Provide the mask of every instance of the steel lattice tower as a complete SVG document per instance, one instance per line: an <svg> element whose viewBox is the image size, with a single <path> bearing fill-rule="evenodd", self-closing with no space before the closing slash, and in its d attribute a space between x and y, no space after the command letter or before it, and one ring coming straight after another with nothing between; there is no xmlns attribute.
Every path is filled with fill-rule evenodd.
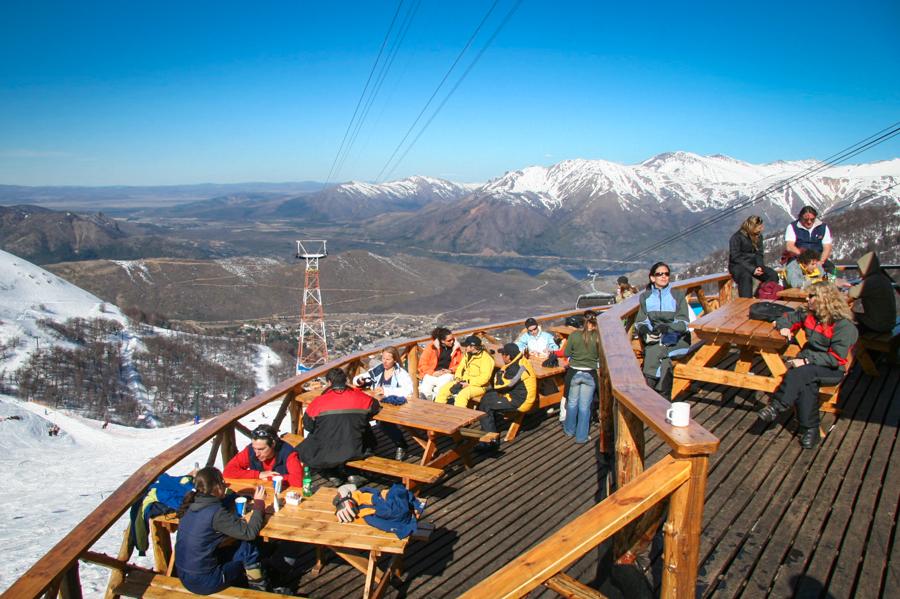
<svg viewBox="0 0 900 599"><path fill-rule="evenodd" d="M301 308L300 333L297 354L297 372L302 373L327 362L328 356L323 304L319 279L319 259L327 257L326 240L298 240L296 258L305 260L305 277L303 297Z"/></svg>

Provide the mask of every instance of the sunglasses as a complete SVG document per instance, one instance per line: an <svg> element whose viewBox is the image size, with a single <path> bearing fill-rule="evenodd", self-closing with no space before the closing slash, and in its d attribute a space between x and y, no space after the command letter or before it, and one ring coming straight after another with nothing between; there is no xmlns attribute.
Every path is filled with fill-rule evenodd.
<svg viewBox="0 0 900 599"><path fill-rule="evenodd" d="M269 429L260 427L258 427L251 432L251 440L270 440L274 442L278 440Z"/></svg>
<svg viewBox="0 0 900 599"><path fill-rule="evenodd" d="M667 277L671 275L669 274L671 273L663 271L665 272L659 272L653 273L653 276L665 276Z"/></svg>

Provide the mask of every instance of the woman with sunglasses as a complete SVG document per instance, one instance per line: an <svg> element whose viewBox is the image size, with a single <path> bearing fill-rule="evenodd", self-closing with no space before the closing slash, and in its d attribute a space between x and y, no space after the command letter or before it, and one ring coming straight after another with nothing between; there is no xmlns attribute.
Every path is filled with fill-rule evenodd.
<svg viewBox="0 0 900 599"><path fill-rule="evenodd" d="M758 418L765 423L772 423L784 412L796 407L798 420L800 424L800 443L803 448L812 449L819 444L819 425L818 392L820 386L838 384L845 375L850 350L858 338L858 331L852 320L852 314L845 297L834 285L828 282L820 282L812 285L809 289L807 309L787 313L772 323L788 340L799 330L805 330L807 342L796 357L787 361L788 370L779 387L772 396L770 403L758 412Z"/></svg>
<svg viewBox="0 0 900 599"><path fill-rule="evenodd" d="M650 268L649 283L645 291L639 296L640 306L635 319L635 330L642 339L644 348L643 372L648 385L670 399L673 380L671 358L686 353L690 346L690 336L688 331L689 317L689 307L683 292L670 287L671 274L670 268L665 262L658 262Z"/></svg>

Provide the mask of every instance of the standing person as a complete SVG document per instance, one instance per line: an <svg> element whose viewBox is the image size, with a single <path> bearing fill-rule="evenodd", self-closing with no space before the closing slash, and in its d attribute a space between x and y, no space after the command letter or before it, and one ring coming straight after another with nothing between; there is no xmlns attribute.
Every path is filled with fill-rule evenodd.
<svg viewBox="0 0 900 599"><path fill-rule="evenodd" d="M565 395L566 406L563 421L563 432L570 437L575 437L575 443L584 443L588 441L592 407L597 387L597 370L599 366L599 334L597 328L596 314L589 310L585 315L582 330L571 333L565 347L565 354L569 359L566 376L567 388Z"/></svg>
<svg viewBox="0 0 900 599"><path fill-rule="evenodd" d="M418 362L417 371L420 383L419 388L420 395L426 399L433 400L436 393L442 386L453 379L453 375L461 360L463 352L453 333L445 327L437 327L431 331L431 343L424 348Z"/></svg>
<svg viewBox="0 0 900 599"><path fill-rule="evenodd" d="M178 511L179 525L175 548L175 568L177 577L189 591L202 595L216 593L229 586L246 585L253 589L265 591L267 584L262 568L260 554L255 542L264 524L265 502L265 489L257 485L253 498L253 511L248 521L237 515L234 505L234 496L225 497L226 487L221 471L213 467L206 467L195 473L194 490L187 493ZM238 545L221 546L226 537L240 541Z"/></svg>
<svg viewBox="0 0 900 599"><path fill-rule="evenodd" d="M527 412L532 408L537 397L537 379L530 361L515 343L507 343L499 351L504 365L494 373L493 387L484 394L479 403L479 409L486 413L480 420L482 430L486 432L498 432L497 419L501 413L516 411ZM479 442L474 448L478 451L490 451L499 448L500 440L489 442Z"/></svg>
<svg viewBox="0 0 900 599"><path fill-rule="evenodd" d="M525 331L516 339L515 343L521 351L528 350L529 354L540 357L547 357L550 353L558 350L559 348L552 334L542 330L536 319L532 318L528 318L525 322Z"/></svg>
<svg viewBox="0 0 900 599"><path fill-rule="evenodd" d="M645 291L640 294L640 306L635 319L635 329L642 339L644 350L643 372L648 385L664 396L670 399L673 381L671 358L686 353L690 346L690 336L688 331L689 317L689 307L683 292L670 287L671 272L669 266L663 262L658 262L651 267L649 276L650 282Z"/></svg>
<svg viewBox="0 0 900 599"><path fill-rule="evenodd" d="M828 226L818 219L818 212L814 207L807 205L801 208L797 220L791 222L787 227L784 234L785 244L785 254L789 260L793 260L806 249L812 249L820 254L820 262L828 273L834 272L834 264L829 260L833 244L832 235Z"/></svg>
<svg viewBox="0 0 900 599"><path fill-rule="evenodd" d="M412 379L407 371L400 365L401 357L398 349L393 346L388 346L381 351L381 364L369 370L366 375L371 381L371 385L377 397L382 398L392 396L410 399L413 391ZM406 439L399 427L391 423L381 422L378 426L393 443L395 447L395 459L401 461L405 459L408 446Z"/></svg>
<svg viewBox="0 0 900 599"><path fill-rule="evenodd" d="M772 323L787 340L799 330L804 329L808 341L796 357L787 361L788 370L769 404L758 412L758 418L765 423L773 423L780 414L796 406L797 414L800 425L800 444L804 449L816 448L820 440L819 429L818 390L821 385L838 384L844 377L850 350L857 340L858 332L852 321L852 315L843 295L832 283L820 282L810 286L807 309L787 313Z"/></svg>
<svg viewBox="0 0 900 599"><path fill-rule="evenodd" d="M495 365L493 357L483 349L482 342L479 337L472 335L464 339L462 343L465 354L457 369L453 379L440 388L435 398L435 403L447 403L452 398L455 405L466 407L470 401L479 399L485 392L486 388L490 381Z"/></svg>
<svg viewBox="0 0 900 599"><path fill-rule="evenodd" d="M858 301L854 304L857 326L861 333L870 331L879 332L891 332L896 323L897 315L895 292L892 279L882 270L877 255L873 252L869 252L858 259L857 263L863 280L849 290L849 296Z"/></svg>
<svg viewBox="0 0 900 599"><path fill-rule="evenodd" d="M795 260L790 261L785 268L785 278L786 286L790 288L805 288L824 279L824 271L819 263L820 255L814 250L808 249L802 251Z"/></svg>
<svg viewBox="0 0 900 599"><path fill-rule="evenodd" d="M743 222L739 230L732 235L729 244L729 260L728 269L738 287L739 297L748 298L753 297L753 279L755 278L761 282L778 282L777 273L771 268L765 266L762 233L764 229L764 224L760 216L752 215Z"/></svg>
<svg viewBox="0 0 900 599"><path fill-rule="evenodd" d="M615 293L615 303L620 303L639 292L637 288L631 285L627 277L625 276L620 276L617 280L617 287Z"/></svg>
<svg viewBox="0 0 900 599"><path fill-rule="evenodd" d="M377 400L360 390L348 387L346 374L340 368L332 368L326 374L327 388L325 392L310 403L303 416L303 427L310 433L298 447L298 453L303 463L321 472L333 486L340 486L346 479L352 484L361 485L365 481L357 475L347 476L343 466L346 462L360 458L375 447L375 439L369 423L380 410L380 405Z"/></svg>
<svg viewBox="0 0 900 599"><path fill-rule="evenodd" d="M269 425L263 424L256 427L251 433L251 444L236 454L226 465L224 469L224 476L228 478L259 479L270 478L277 475L283 476L287 484L296 488L302 488L303 466L294 447L280 439L275 429Z"/></svg>

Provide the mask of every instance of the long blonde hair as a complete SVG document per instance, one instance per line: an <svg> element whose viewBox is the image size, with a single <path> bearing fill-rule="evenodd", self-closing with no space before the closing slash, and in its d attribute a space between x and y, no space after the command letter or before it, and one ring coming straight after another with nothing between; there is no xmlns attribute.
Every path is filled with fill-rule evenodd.
<svg viewBox="0 0 900 599"><path fill-rule="evenodd" d="M815 300L813 311L818 320L827 324L833 323L842 318L852 320L852 312L846 298L835 285L829 282L823 281L811 285L808 289L809 293Z"/></svg>
<svg viewBox="0 0 900 599"><path fill-rule="evenodd" d="M762 218L757 215L751 215L743 222L739 230L750 239L755 249L758 248L760 243L760 227L762 226L763 222Z"/></svg>

